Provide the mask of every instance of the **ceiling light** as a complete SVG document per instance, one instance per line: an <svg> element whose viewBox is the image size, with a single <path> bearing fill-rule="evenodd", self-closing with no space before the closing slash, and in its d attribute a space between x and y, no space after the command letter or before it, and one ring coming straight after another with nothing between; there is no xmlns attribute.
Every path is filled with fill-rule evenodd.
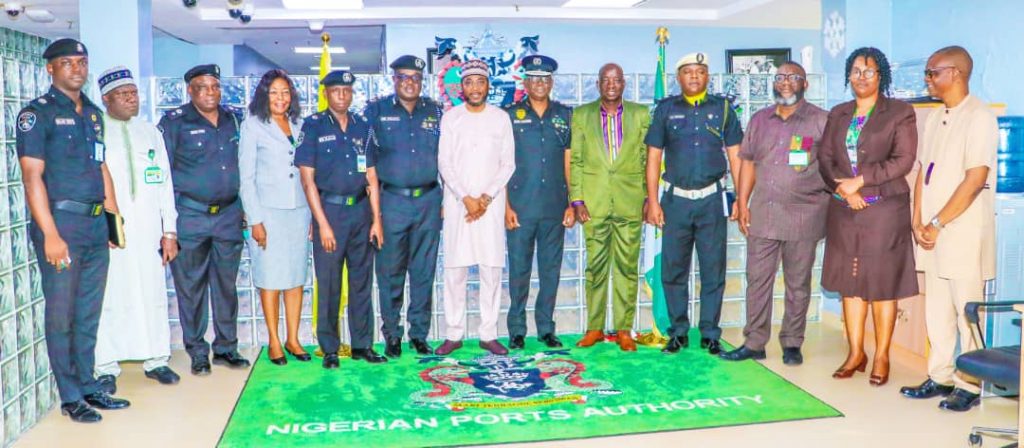
<svg viewBox="0 0 1024 448"><path fill-rule="evenodd" d="M334 67L330 67L331 72L332 71L339 70L351 70L351 66L338 66ZM318 66L309 66L310 70L318 71L321 68Z"/></svg>
<svg viewBox="0 0 1024 448"><path fill-rule="evenodd" d="M310 20L308 23L308 27L311 32L321 32L325 26L325 22L322 20Z"/></svg>
<svg viewBox="0 0 1024 448"><path fill-rule="evenodd" d="M307 47L294 47L294 52L297 54L321 54L323 50L321 46L314 47L311 46ZM328 52L332 54L337 54L346 53L346 48L338 46L340 47L329 47Z"/></svg>
<svg viewBox="0 0 1024 448"><path fill-rule="evenodd" d="M25 14L31 21L41 23L50 23L54 22L56 18L50 11L45 9L32 8L25 10Z"/></svg>
<svg viewBox="0 0 1024 448"><path fill-rule="evenodd" d="M565 8L630 8L646 1L647 0L568 0L561 6Z"/></svg>
<svg viewBox="0 0 1024 448"><path fill-rule="evenodd" d="M281 0L285 9L307 9L305 10L316 9L332 10L343 9L363 9L363 0Z"/></svg>

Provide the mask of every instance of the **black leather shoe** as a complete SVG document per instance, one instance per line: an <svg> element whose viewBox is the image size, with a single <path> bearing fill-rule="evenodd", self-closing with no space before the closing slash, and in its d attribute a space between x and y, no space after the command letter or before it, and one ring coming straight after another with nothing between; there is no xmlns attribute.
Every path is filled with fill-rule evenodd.
<svg viewBox="0 0 1024 448"><path fill-rule="evenodd" d="M981 403L979 394L970 393L962 389L954 389L949 396L939 403L939 408L957 412L964 412Z"/></svg>
<svg viewBox="0 0 1024 448"><path fill-rule="evenodd" d="M145 372L145 376L148 378L154 379L161 384L168 385L172 385L178 383L180 379L179 375L177 374L167 366L163 366Z"/></svg>
<svg viewBox="0 0 1024 448"><path fill-rule="evenodd" d="M373 364L380 363L385 363L388 361L386 357L382 356L374 351L371 347L367 349L352 349L351 359L356 360L364 360L369 363Z"/></svg>
<svg viewBox="0 0 1024 448"><path fill-rule="evenodd" d="M322 364L323 368L328 369L334 369L339 367L339 359L337 353L331 353L324 356Z"/></svg>
<svg viewBox="0 0 1024 448"><path fill-rule="evenodd" d="M191 361L191 374L198 376L205 376L211 374L211 366L209 360L204 356L202 357L193 357Z"/></svg>
<svg viewBox="0 0 1024 448"><path fill-rule="evenodd" d="M766 354L764 350L759 351L750 349L744 346L743 346L731 351L720 353L719 358L730 361L741 361L750 359L761 360L766 359Z"/></svg>
<svg viewBox="0 0 1024 448"><path fill-rule="evenodd" d="M231 368L241 369L242 368L246 368L250 366L250 362L236 351L226 353L213 355L213 364L225 365Z"/></svg>
<svg viewBox="0 0 1024 448"><path fill-rule="evenodd" d="M99 376L96 380L100 391L105 392L109 394L115 394L117 389L116 380L116 376L107 374Z"/></svg>
<svg viewBox="0 0 1024 448"><path fill-rule="evenodd" d="M721 348L719 339L701 338L701 348L707 349L709 354L716 355L721 354Z"/></svg>
<svg viewBox="0 0 1024 448"><path fill-rule="evenodd" d="M954 391L955 387L950 385L949 386L940 384L935 382L929 378L919 385L915 387L910 386L902 387L899 392L905 397L917 399L926 399L941 396L945 397L950 395Z"/></svg>
<svg viewBox="0 0 1024 448"><path fill-rule="evenodd" d="M538 340L542 342L549 348L560 348L564 346L558 337L552 333L539 336Z"/></svg>
<svg viewBox="0 0 1024 448"><path fill-rule="evenodd" d="M61 415L68 415L72 421L83 423L94 423L102 420L102 416L98 412L83 401L76 401L78 402L66 403L61 404Z"/></svg>
<svg viewBox="0 0 1024 448"><path fill-rule="evenodd" d="M414 339L416 338L410 340L410 347L414 349L418 355L430 355L434 354L434 350L431 347L425 340L421 339Z"/></svg>
<svg viewBox="0 0 1024 448"><path fill-rule="evenodd" d="M94 408L107 410L122 409L130 406L130 402L126 400L112 397L104 392L99 391L88 395L84 396L84 401Z"/></svg>
<svg viewBox="0 0 1024 448"><path fill-rule="evenodd" d="M803 362L803 357L801 351L799 347L788 347L790 348L783 347L783 363L787 365L801 365Z"/></svg>
<svg viewBox="0 0 1024 448"><path fill-rule="evenodd" d="M525 340L524 336L519 335L515 336L511 336L509 339L509 344L508 349L523 349L525 346Z"/></svg>
<svg viewBox="0 0 1024 448"><path fill-rule="evenodd" d="M281 356L277 358L270 358L268 353L268 355L269 361L274 364L279 366L283 366L287 364L287 360L285 356Z"/></svg>
<svg viewBox="0 0 1024 448"><path fill-rule="evenodd" d="M296 353L285 347L284 350L290 355L300 362L306 362L311 361L312 357L309 353Z"/></svg>
<svg viewBox="0 0 1024 448"><path fill-rule="evenodd" d="M688 336L676 336L670 338L668 343L666 345L661 351L662 353L671 354L677 353L681 349L688 348L689 344Z"/></svg>
<svg viewBox="0 0 1024 448"><path fill-rule="evenodd" d="M387 340L384 354L389 358L399 358L402 352L401 345L401 338L392 338Z"/></svg>

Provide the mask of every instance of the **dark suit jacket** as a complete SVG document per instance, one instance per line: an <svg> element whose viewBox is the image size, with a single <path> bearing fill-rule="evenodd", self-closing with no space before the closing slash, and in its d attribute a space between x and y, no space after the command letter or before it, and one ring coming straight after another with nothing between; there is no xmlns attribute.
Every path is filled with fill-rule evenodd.
<svg viewBox="0 0 1024 448"><path fill-rule="evenodd" d="M911 190L905 177L911 170L916 159L917 143L916 117L913 107L908 103L880 96L872 113L860 135L858 142L859 174L863 175L864 185L860 192L862 196L893 196L907 193ZM821 175L827 186L834 192L837 185L836 179L853 177L850 160L846 152L845 138L856 107L855 100L837 105L831 110L822 138L821 147L818 157Z"/></svg>

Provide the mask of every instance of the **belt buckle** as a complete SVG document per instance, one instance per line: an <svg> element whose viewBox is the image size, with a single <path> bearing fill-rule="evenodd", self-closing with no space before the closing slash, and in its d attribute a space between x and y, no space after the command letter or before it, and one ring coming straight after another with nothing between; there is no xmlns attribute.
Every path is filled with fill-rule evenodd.
<svg viewBox="0 0 1024 448"><path fill-rule="evenodd" d="M355 198L352 196L347 196L345 200L345 205L349 206L354 205L355 201Z"/></svg>
<svg viewBox="0 0 1024 448"><path fill-rule="evenodd" d="M219 213L222 206L218 205L210 205L208 208L208 213L211 214L215 215Z"/></svg>
<svg viewBox="0 0 1024 448"><path fill-rule="evenodd" d="M94 204L91 211L91 215L94 216L100 216L103 210L103 205L101 204Z"/></svg>
<svg viewBox="0 0 1024 448"><path fill-rule="evenodd" d="M412 196L413 198L417 198L421 196L423 192L423 189L421 188L415 188L413 189L412 190Z"/></svg>

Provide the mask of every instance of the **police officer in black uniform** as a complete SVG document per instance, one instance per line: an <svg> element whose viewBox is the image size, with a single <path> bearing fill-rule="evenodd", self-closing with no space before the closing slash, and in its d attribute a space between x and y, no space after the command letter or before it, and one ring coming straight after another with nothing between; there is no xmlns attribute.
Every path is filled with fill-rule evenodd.
<svg viewBox="0 0 1024 448"><path fill-rule="evenodd" d="M405 54L391 63L395 93L368 103L364 112L378 145L376 168L381 185L381 207L385 241L377 258L376 267L384 335L386 339L385 356L396 358L401 355L401 341L405 330L400 323L406 274L410 277L410 299L407 312L410 346L420 355L432 354L433 350L426 341L432 316L432 299L441 226L442 191L438 182L437 158L442 107L430 98L420 96L425 62L417 57Z"/></svg>
<svg viewBox="0 0 1024 448"><path fill-rule="evenodd" d="M725 280L727 227L727 217L735 217L735 207L728 203L724 177L730 169L734 180L738 179L739 161L738 155L743 135L739 121L729 101L725 98L708 93L708 60L705 53L693 53L683 57L676 65L677 77L683 95L666 98L657 105L645 142L648 146L647 177L648 200L647 223L663 228L662 279L671 320L670 339L663 352L674 353L688 346L689 310L688 283L693 249L696 245L701 282L700 297L700 320L701 346L715 356L721 352L719 324ZM668 189L658 202L658 183L663 151L665 155L664 179Z"/></svg>
<svg viewBox="0 0 1024 448"><path fill-rule="evenodd" d="M184 74L191 102L165 114L159 123L170 159L178 218L179 256L170 264L178 301L178 311L186 350L191 358L191 370L194 375L210 374L209 345L204 339L207 326L207 297L212 305L215 335L213 343L213 362L236 368L247 368L250 362L237 352L237 321L238 299L235 285L243 243L243 212L238 195L240 183L238 166L239 112L221 105L220 71L217 65L197 65Z"/></svg>
<svg viewBox="0 0 1024 448"><path fill-rule="evenodd" d="M511 300L507 321L509 333L509 349L523 349L526 330L526 306L530 290L530 282L535 244L537 249L539 288L534 310L538 339L550 348L562 347L562 343L556 335L553 316L562 261L565 227L571 227L576 222L573 210L568 201L567 181L569 163L571 108L549 98L553 81L552 74L557 68L557 61L541 54L525 57L522 62L526 77L523 83L528 96L518 103L505 107L512 121L515 141L516 170L509 183L506 220L509 267L509 285Z"/></svg>
<svg viewBox="0 0 1024 448"><path fill-rule="evenodd" d="M314 114L304 120L300 145L296 150L295 163L300 167L303 185L313 218L314 241L313 252L319 295L318 307L317 338L324 354L323 368L338 368L339 330L339 312L343 264L348 266L349 299L347 312L352 349L352 359L382 364L388 360L372 350L374 317L372 303L373 244L378 245L383 242L383 229L380 218L379 188L375 166L376 148L370 136L369 126L363 117L349 112L353 96L352 85L355 79L351 72L341 70L331 72L321 81L328 101L328 110Z"/></svg>
<svg viewBox="0 0 1024 448"><path fill-rule="evenodd" d="M61 412L77 422L98 422L102 417L95 409L116 409L128 407L129 401L114 398L103 391L94 377L95 345L109 261L108 228L103 209L116 213L117 209L112 182L104 160L102 111L80 91L88 76L88 55L85 46L74 39L61 39L52 43L44 52L47 71L52 77L52 85L47 93L31 102L18 114L16 145L22 171L26 195L32 218L30 233L37 257L45 300L45 330L49 359L61 400Z"/></svg>

